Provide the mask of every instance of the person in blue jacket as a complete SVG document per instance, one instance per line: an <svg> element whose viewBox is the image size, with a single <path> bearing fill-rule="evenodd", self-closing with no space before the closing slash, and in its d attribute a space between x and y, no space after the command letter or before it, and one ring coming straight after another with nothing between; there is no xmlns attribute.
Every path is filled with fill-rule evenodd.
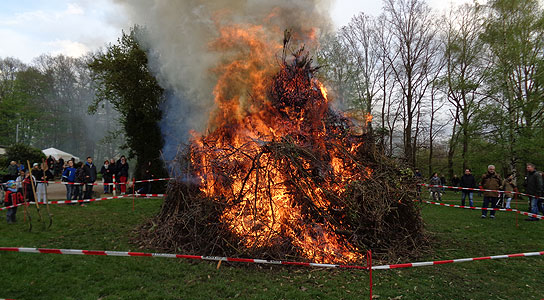
<svg viewBox="0 0 544 300"><path fill-rule="evenodd" d="M68 165L64 170L62 175L63 181L67 183L66 185L67 193L67 200L72 200L73 190L74 192L74 187L73 183L75 182L76 169L74 167L73 162L71 159L69 162L68 160Z"/></svg>

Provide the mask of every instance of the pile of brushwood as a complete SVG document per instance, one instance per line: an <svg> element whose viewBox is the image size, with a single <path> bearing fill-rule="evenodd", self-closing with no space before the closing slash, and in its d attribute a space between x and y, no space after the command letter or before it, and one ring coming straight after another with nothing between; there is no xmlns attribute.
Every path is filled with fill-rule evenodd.
<svg viewBox="0 0 544 300"><path fill-rule="evenodd" d="M322 94L314 88L313 73L318 69L311 67L311 60L299 50L291 61L284 60L280 72L270 81L269 96L273 115L280 117L283 126L291 126L293 131L281 137L245 143L236 147L228 140L244 126L244 122L218 128L201 139L198 145L194 142L179 153L176 161L179 167L178 176L169 183L166 198L158 215L139 228L138 242L144 247L198 255L252 257L275 259L314 259L303 255L291 238L267 229L267 236L250 238L257 241L250 246L244 238L234 233L221 218L226 210L241 206L240 214L253 214L253 221L266 215L260 215L262 208L255 203L240 206L245 201L255 201L255 197L263 197L264 203L275 201L272 194L263 191L274 189L274 185L281 184L292 198L291 206L300 208L302 216L297 224L315 231L315 224L320 224L319 230L332 229L333 233L347 249L363 252L370 248L378 258L392 260L414 255L426 241L419 209L416 203L416 186L412 173L378 151L371 136L351 133L352 123L329 107ZM339 157L346 169L350 180L341 179L332 170L331 156ZM215 194L206 193L201 185L208 180L213 181L214 190L223 191ZM316 204L315 190L320 190L328 205ZM233 181L245 178L242 186L233 187ZM281 183L273 179L281 171ZM262 226L269 221L253 222ZM203 177L204 168L208 175ZM267 241L266 247L260 241Z"/></svg>

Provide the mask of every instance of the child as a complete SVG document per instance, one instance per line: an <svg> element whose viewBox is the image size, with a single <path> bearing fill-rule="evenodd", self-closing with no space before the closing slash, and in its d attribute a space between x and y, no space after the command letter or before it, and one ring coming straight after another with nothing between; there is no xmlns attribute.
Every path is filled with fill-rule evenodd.
<svg viewBox="0 0 544 300"><path fill-rule="evenodd" d="M17 189L15 181L11 180L9 180L6 184L7 190L5 196L4 204L6 207L16 205L23 202L23 197L21 193L17 191ZM16 222L16 217L17 207L12 207L7 210L7 222L8 224L12 224Z"/></svg>

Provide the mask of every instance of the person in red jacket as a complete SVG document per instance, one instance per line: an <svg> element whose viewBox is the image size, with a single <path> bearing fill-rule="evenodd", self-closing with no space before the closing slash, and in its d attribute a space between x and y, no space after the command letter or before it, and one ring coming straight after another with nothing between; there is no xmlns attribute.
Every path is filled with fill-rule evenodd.
<svg viewBox="0 0 544 300"><path fill-rule="evenodd" d="M6 183L7 190L5 194L4 204L6 207L16 205L23 202L23 197L21 193L17 191L16 183L12 179ZM16 217L17 207L13 207L8 209L7 210L7 223L12 224L16 222Z"/></svg>

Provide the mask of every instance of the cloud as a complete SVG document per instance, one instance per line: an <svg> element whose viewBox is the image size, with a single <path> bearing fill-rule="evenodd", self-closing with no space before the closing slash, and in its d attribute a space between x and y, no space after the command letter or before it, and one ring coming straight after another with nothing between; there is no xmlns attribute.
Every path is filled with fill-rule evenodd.
<svg viewBox="0 0 544 300"><path fill-rule="evenodd" d="M73 3L69 3L67 8L64 12L65 15L84 15L84 13L85 13L83 8L77 4Z"/></svg>
<svg viewBox="0 0 544 300"><path fill-rule="evenodd" d="M54 41L45 43L46 46L51 49L51 54L55 55L62 54L73 57L79 57L85 54L91 49L82 43L76 41L66 40L56 40Z"/></svg>
<svg viewBox="0 0 544 300"><path fill-rule="evenodd" d="M0 48L0 57L15 57L27 62L32 58L39 55L40 53L36 51L36 47L30 47L32 41L26 36L14 31L10 29L0 29L0 40L3 41L2 46Z"/></svg>
<svg viewBox="0 0 544 300"><path fill-rule="evenodd" d="M91 50L96 50L110 42L114 42L121 34L121 28L126 27L128 22L118 6L107 0L99 0L89 1L60 0L53 2L47 1L47 5L33 0L32 6L21 4L9 4L0 2L0 40L2 40L2 47L0 47L0 57L12 56L18 58L27 63L31 62L33 58L46 53L55 55L61 53L69 56L78 57Z"/></svg>

